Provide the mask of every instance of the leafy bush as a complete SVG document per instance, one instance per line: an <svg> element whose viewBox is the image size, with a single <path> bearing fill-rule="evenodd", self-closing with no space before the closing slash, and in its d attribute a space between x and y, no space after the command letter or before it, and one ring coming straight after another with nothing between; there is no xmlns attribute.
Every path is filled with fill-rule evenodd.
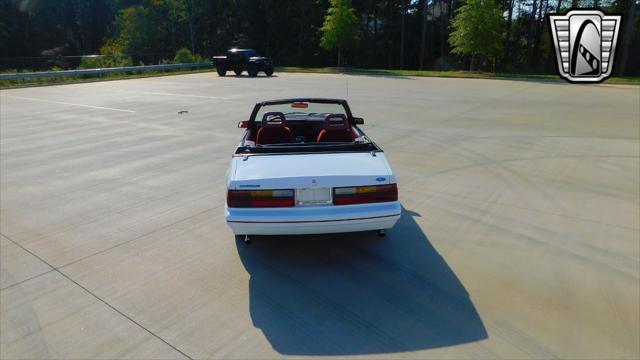
<svg viewBox="0 0 640 360"><path fill-rule="evenodd" d="M132 58L126 55L104 54L106 55L98 55L84 56L78 68L81 69L110 68L117 67L121 67L132 66L133 64Z"/></svg>
<svg viewBox="0 0 640 360"><path fill-rule="evenodd" d="M47 58L47 63L50 68L54 68L65 69L69 68L69 64L67 60L63 55L70 45L66 44L65 45L49 49L43 50L40 55Z"/></svg>
<svg viewBox="0 0 640 360"><path fill-rule="evenodd" d="M120 55L112 54L104 55L92 55L83 57L80 64L78 68L81 69L87 69L106 68L119 67L132 66L133 62L130 56L119 54Z"/></svg>
<svg viewBox="0 0 640 360"><path fill-rule="evenodd" d="M203 63L205 62L205 58L202 56L198 54L195 54L194 57L194 62L197 63Z"/></svg>
<svg viewBox="0 0 640 360"><path fill-rule="evenodd" d="M186 48L182 48L177 51L175 56L173 60L173 63L179 64L184 63L191 63L195 62L195 58L191 51Z"/></svg>
<svg viewBox="0 0 640 360"><path fill-rule="evenodd" d="M131 57L124 54L119 44L113 41L107 41L100 49L101 55L91 55L82 57L81 63L78 68L81 69L87 69L106 68L119 67L132 66L133 62Z"/></svg>

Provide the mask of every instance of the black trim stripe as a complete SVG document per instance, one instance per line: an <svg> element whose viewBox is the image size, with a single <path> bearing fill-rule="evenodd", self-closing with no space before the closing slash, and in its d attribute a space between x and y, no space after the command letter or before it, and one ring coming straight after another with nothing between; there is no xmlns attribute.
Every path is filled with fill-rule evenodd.
<svg viewBox="0 0 640 360"><path fill-rule="evenodd" d="M268 224L272 224L295 223L312 223L335 222L348 221L363 220L376 219L392 217L398 216L402 215L399 213L397 214L389 215L373 217L361 218L342 219L330 220L306 221L226 221L229 223L249 223Z"/></svg>

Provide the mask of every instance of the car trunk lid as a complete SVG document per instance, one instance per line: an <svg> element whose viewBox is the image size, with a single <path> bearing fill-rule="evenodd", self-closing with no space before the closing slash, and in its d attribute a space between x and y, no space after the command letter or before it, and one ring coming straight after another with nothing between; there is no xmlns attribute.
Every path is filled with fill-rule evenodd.
<svg viewBox="0 0 640 360"><path fill-rule="evenodd" d="M359 153L302 154L270 155L265 155L241 157L235 157L232 176L228 185L230 189L305 189L368 185L378 185L395 183L386 159L383 152L369 153L371 152L363 152Z"/></svg>

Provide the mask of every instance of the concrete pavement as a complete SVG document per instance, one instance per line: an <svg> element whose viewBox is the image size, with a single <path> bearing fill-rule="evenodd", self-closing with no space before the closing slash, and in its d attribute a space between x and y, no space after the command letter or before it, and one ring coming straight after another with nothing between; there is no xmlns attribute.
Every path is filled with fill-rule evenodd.
<svg viewBox="0 0 640 360"><path fill-rule="evenodd" d="M198 74L0 91L0 358L267 358L313 356L352 356L370 358L639 358L640 352L640 86L578 85L550 82L300 74L278 74L274 78L218 77L213 73ZM347 97L355 116L365 117L364 130L385 150L399 182L403 217L383 240L372 234L353 234L258 238L249 246L236 243L223 218L225 170L241 134L235 123L246 120L255 101L298 96Z"/></svg>

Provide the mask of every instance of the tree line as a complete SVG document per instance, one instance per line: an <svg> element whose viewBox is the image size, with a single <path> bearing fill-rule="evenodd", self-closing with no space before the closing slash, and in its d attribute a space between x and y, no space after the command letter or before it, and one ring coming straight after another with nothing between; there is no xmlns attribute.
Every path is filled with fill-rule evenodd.
<svg viewBox="0 0 640 360"><path fill-rule="evenodd" d="M198 61L223 52L230 47L248 47L274 59L275 65L309 67L342 66L370 68L445 70L467 69L506 72L555 73L555 62L547 14L565 12L571 8L599 8L608 13L623 13L623 22L620 31L616 64L618 74L640 75L640 17L637 13L637 0L297 0L0 0L0 69L37 69L55 66L65 68L165 62L173 60L178 50L186 47ZM82 57L97 54L107 57Z"/></svg>

